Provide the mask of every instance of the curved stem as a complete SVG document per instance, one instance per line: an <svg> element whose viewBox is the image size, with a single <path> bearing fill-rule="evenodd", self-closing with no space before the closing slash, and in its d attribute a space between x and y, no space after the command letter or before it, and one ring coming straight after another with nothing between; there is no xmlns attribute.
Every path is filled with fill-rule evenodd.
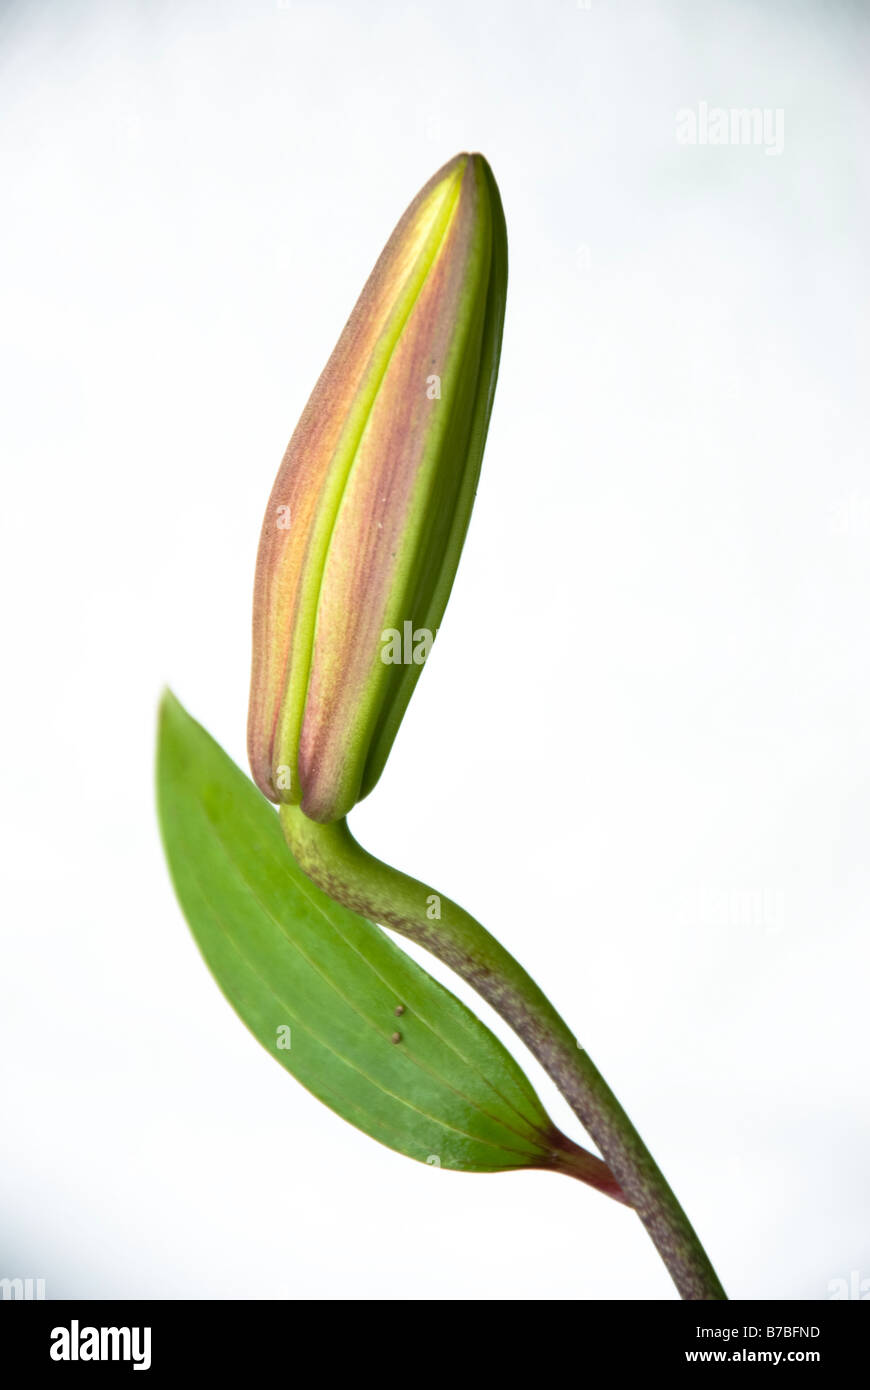
<svg viewBox="0 0 870 1390"><path fill-rule="evenodd" d="M368 854L353 838L344 820L326 825L310 821L298 808L285 805L279 809L284 836L301 867L328 894L351 909L401 933L435 955L475 989L514 1030L546 1070L600 1150L628 1200L647 1229L682 1298L689 1300L721 1300L727 1297L685 1213L633 1125L590 1058L554 1007L518 962L476 920L448 898Z"/></svg>

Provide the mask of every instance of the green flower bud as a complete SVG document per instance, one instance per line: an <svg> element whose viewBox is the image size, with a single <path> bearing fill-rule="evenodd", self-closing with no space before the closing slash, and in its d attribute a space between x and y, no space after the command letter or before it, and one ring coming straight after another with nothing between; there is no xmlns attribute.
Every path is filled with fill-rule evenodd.
<svg viewBox="0 0 870 1390"><path fill-rule="evenodd" d="M270 800L295 804L317 822L340 820L377 782L446 605L470 517L495 389L503 324L507 271L506 231L497 185L483 156L462 154L450 161L427 183L404 214L382 253L293 434L269 500L260 541L255 582L253 660L249 721L249 755L255 782Z"/></svg>

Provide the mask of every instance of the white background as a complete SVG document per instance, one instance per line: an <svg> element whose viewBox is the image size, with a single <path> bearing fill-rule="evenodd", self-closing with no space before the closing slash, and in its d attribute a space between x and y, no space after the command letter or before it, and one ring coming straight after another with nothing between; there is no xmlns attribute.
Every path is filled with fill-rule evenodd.
<svg viewBox="0 0 870 1390"><path fill-rule="evenodd" d="M153 714L164 682L243 764L252 574L262 512L287 439L383 241L419 186L458 149L482 149L502 186L512 269L502 370L477 506L448 615L379 787L351 820L362 843L465 903L523 960L580 1034L669 1176L733 1297L826 1299L835 1279L870 1278L867 983L870 894L870 481L867 474L868 16L858 3L462 3L58 3L0 12L3 326L3 909L0 1276L44 1276L49 1296L671 1298L672 1285L633 1215L552 1175L471 1176L437 1171L390 1153L330 1114L267 1057L228 1008L200 960L171 892L156 831L152 792ZM675 138L676 111L699 104L783 108L786 148L682 147ZM553 1115L579 1139L576 1125L536 1066L523 1057Z"/></svg>

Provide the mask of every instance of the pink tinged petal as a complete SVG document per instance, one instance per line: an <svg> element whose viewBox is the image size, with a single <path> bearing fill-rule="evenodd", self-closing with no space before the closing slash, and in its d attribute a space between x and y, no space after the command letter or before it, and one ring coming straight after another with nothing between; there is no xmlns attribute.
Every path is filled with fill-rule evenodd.
<svg viewBox="0 0 870 1390"><path fill-rule="evenodd" d="M255 580L254 651L249 719L249 757L256 782L270 799L300 802L304 813L323 822L340 818L375 784L420 669L387 667L381 659L385 629L402 629L405 620L440 620L464 538L487 428L499 356L506 281L506 246L500 202L491 172L482 157L462 155L447 163L412 202L383 252L293 435L272 493L263 526ZM425 389L434 374L442 380L440 400ZM279 508L290 509L289 530L278 525Z"/></svg>
<svg viewBox="0 0 870 1390"><path fill-rule="evenodd" d="M381 255L312 394L290 442L270 496L262 529L255 578L252 673L248 730L249 759L256 784L270 800L299 800L299 783L291 720L282 709L292 671L298 678L292 715L299 724L310 652L305 651L304 638L311 625L311 596L316 597L322 560L315 545L329 529L329 479L343 444L365 424L367 396L375 394L383 364L379 356L388 355L390 340L400 329L408 306L403 302L425 271L427 251L467 157L458 155L430 180L404 214ZM276 768L284 766L291 769L291 792L276 786ZM286 530L278 525L280 507L289 508L290 525ZM278 725L281 720L290 725L282 739ZM309 611L299 614L307 598Z"/></svg>

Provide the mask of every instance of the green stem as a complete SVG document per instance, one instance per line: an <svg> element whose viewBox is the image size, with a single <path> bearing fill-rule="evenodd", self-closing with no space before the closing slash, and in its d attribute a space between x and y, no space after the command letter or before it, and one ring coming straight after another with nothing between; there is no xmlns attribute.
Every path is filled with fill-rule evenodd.
<svg viewBox="0 0 870 1390"><path fill-rule="evenodd" d="M355 911L401 933L435 955L475 989L514 1030L546 1070L600 1150L627 1199L645 1225L683 1300L721 1300L727 1297L685 1213L622 1107L568 1026L524 969L476 920L448 898L368 854L354 839L344 820L326 826L307 819L298 808L285 805L279 810L285 837L300 866L328 895Z"/></svg>

